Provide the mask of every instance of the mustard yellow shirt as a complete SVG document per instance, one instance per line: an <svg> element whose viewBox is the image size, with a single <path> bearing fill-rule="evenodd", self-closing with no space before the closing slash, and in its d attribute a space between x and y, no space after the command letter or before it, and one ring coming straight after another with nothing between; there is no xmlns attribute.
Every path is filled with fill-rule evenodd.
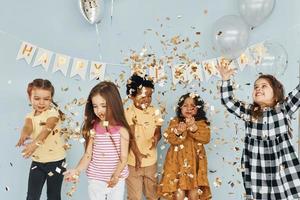
<svg viewBox="0 0 300 200"><path fill-rule="evenodd" d="M40 145L35 151L32 156L32 160L37 162L41 162L43 163L56 161L61 160L65 158L65 150L63 147L64 144L60 133L60 126L61 122L59 119L59 121L51 133L48 135L43 144ZM39 115L36 116L34 115L35 111L34 110L25 117L32 119L33 131L31 134L31 138L34 139L39 135L42 129L44 124L48 118L53 117L59 118L59 113L54 107L43 112Z"/></svg>
<svg viewBox="0 0 300 200"><path fill-rule="evenodd" d="M125 111L126 118L130 126L135 124L135 132L136 142L139 149L141 153L149 156L142 159L141 167L145 167L153 165L157 162L157 148L153 148L152 150L148 149L152 146L152 137L154 136L155 130L157 126L161 126L163 122L159 109L154 108L153 106L149 106L149 107L143 110L137 109L133 104L128 107ZM131 150L128 157L128 165L135 166L135 156Z"/></svg>

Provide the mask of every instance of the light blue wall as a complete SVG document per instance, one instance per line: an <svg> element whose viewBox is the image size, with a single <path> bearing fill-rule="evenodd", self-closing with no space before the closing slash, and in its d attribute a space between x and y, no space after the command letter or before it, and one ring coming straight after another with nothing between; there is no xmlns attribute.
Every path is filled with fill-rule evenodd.
<svg viewBox="0 0 300 200"><path fill-rule="evenodd" d="M64 77L61 73L48 72L40 67L33 68L24 61L17 61L16 57L21 41L27 41L52 51L90 60L98 60L99 50L97 46L95 27L87 23L80 14L77 0L63 0L39 1L35 0L17 1L10 1L0 0L0 30L5 32L0 34L0 92L1 96L0 105L1 114L0 119L1 140L0 145L0 199L14 200L25 199L30 161L22 158L20 149L14 147L18 139L25 114L30 111L26 94L27 83L33 79L39 77L50 79L56 87L55 99L60 105L64 105L76 98L86 97L91 88L98 81L82 81L77 78ZM163 56L160 42L154 34L144 34L145 29L152 29L169 38L178 35L200 41L200 48L195 59L201 60L219 56L212 50L211 39L211 27L215 20L222 16L229 14L238 14L237 5L237 0L163 0L154 0L150 1L140 0L115 0L113 21L110 23L110 1L107 1L104 21L100 24L101 44L101 52L104 62L113 63L121 63L130 53L130 49L140 51L144 45L151 46L157 55ZM216 87L217 78L213 78L208 82L201 83L201 87L194 87L197 82L185 88L178 86L176 91L169 91L170 76L167 86L163 88L156 85L156 97L167 103L168 114L163 129L166 125L169 118L174 116L173 108L179 96L187 92L196 90L210 106L214 106L216 113L209 112L212 128L212 141L206 146L208 157L209 169L215 173L209 173L209 179L213 194L213 199L220 200L226 199L231 200L242 199L243 191L241 175L238 171L240 160L241 151L234 151L235 147L242 148L243 124L231 116L225 117L225 110L220 104ZM249 45L268 39L273 39L283 44L288 53L289 59L288 69L283 77L279 77L288 91L294 88L298 82L299 71L298 62L299 58L300 42L299 12L300 2L296 0L277 0L274 12L263 24L252 31ZM238 95L243 99L251 101L249 97L252 86L244 85L255 80L256 71L252 68L248 68L237 74L236 79L241 85ZM73 147L68 153L68 166L75 166L82 153L82 145L72 140ZM73 196L73 200L80 200L87 199L87 184L85 175L82 175L77 191ZM129 68L117 66L107 66L107 76L113 80L118 79L120 72L125 70L127 78L130 72ZM83 107L74 106L74 120L81 122ZM70 190L71 184L64 184L62 193L63 199L68 199L65 194ZM293 121L295 140L297 142L299 130L297 126L297 121ZM214 182L217 177L221 178L223 184L218 188L214 186ZM123 97L125 97L124 82L118 81ZM165 95L157 95L159 91L167 91ZM200 31L202 36L196 36L195 31ZM61 91L61 87L70 89L65 92ZM159 159L159 166L163 164L163 159ZM166 149L160 152L163 158ZM154 98L154 104L158 103ZM204 14L205 9L208 13Z"/></svg>

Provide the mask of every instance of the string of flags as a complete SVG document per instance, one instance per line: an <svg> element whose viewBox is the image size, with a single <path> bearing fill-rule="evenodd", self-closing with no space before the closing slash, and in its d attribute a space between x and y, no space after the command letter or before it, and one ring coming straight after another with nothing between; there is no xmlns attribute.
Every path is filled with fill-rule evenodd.
<svg viewBox="0 0 300 200"><path fill-rule="evenodd" d="M82 80L86 80L86 75L88 72L88 79L91 80L95 79L104 80L106 71L106 65L116 65L129 67L129 65L115 64L83 59L51 51L37 46L28 42L23 41L20 46L16 59L20 60L24 59L31 67L42 66L47 72L51 63L52 59L54 59L52 70L52 73L59 71L65 76L67 76L68 69L71 67L70 77L79 76ZM217 69L217 64L228 64L228 60L222 57L218 57L202 61L170 66L171 70L172 81L174 85L183 82L190 82L194 80L201 81L208 81L213 76L220 76ZM234 68L239 68L242 72L246 66L255 66L254 64L259 62L259 61L266 53L263 42L251 46L238 58L229 65ZM146 70L138 68L133 65L131 66L131 73L148 74L156 82L169 77L166 77L165 66L158 63L157 65L149 67Z"/></svg>

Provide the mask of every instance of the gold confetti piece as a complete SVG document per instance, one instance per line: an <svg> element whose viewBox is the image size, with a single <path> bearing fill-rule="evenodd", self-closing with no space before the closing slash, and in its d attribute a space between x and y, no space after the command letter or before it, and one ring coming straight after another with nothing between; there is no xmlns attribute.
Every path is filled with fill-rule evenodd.
<svg viewBox="0 0 300 200"><path fill-rule="evenodd" d="M66 193L68 195L66 196L72 197L74 192L77 190L76 185L73 185L70 190L70 191Z"/></svg>
<svg viewBox="0 0 300 200"><path fill-rule="evenodd" d="M50 177L54 175L54 173L50 171L48 174L49 177L50 175Z"/></svg>
<svg viewBox="0 0 300 200"><path fill-rule="evenodd" d="M214 182L214 184L213 182L214 186L218 188L219 187L222 185L222 181L221 178L217 177Z"/></svg>

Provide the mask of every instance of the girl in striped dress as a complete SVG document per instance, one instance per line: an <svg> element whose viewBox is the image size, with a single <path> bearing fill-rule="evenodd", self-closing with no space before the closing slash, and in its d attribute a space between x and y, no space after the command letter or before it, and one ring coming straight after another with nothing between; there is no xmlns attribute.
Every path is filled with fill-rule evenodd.
<svg viewBox="0 0 300 200"><path fill-rule="evenodd" d="M90 200L109 200L124 199L125 179L128 175L127 159L129 148L129 135L130 129L125 117L122 101L118 90L114 83L104 81L96 85L91 91L88 97L85 109L85 119L82 132L83 136L85 139L85 152L75 169L68 170L65 174L66 181L76 181L81 171L87 169L86 173L88 178L88 191Z"/></svg>
<svg viewBox="0 0 300 200"><path fill-rule="evenodd" d="M230 77L234 73L233 69L228 68L228 66L217 66L223 80L220 88L222 104L232 113L245 122L245 127L246 133L244 141L244 148L242 156L242 174L247 200L280 200L278 199L291 200L300 199L300 167L299 160L292 145L291 139L292 133L291 134L290 120L292 116L298 109L300 105L300 84L285 98L284 95L284 89L282 85L276 78L271 75L262 75L255 81L252 95L254 103L248 105L241 101L236 100L233 95L234 85Z"/></svg>

